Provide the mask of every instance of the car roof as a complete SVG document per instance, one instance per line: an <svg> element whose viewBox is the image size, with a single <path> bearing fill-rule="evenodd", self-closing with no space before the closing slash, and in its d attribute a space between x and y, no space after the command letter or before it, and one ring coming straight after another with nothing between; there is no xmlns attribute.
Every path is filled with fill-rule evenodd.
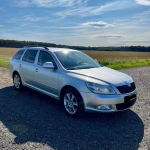
<svg viewBox="0 0 150 150"><path fill-rule="evenodd" d="M51 47L47 47L50 51L54 52L59 51L77 51L72 49L66 48L57 48Z"/></svg>
<svg viewBox="0 0 150 150"><path fill-rule="evenodd" d="M78 51L76 50L75 50L67 48L61 48L47 47L25 47L21 49L32 49L30 50L34 49L32 50L36 49L41 50L45 50L53 52L62 51Z"/></svg>

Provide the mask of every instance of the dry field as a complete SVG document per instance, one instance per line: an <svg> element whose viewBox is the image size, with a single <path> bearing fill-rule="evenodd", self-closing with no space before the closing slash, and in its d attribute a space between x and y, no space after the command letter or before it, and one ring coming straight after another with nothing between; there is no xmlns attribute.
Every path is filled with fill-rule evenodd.
<svg viewBox="0 0 150 150"><path fill-rule="evenodd" d="M92 57L127 57L142 58L150 58L150 53L146 52L113 52L97 51L90 51L86 50L88 51L81 51L87 54ZM0 50L0 56L8 56L12 57L15 53L15 52L19 50L19 48L5 48L1 47Z"/></svg>
<svg viewBox="0 0 150 150"><path fill-rule="evenodd" d="M19 50L19 48L2 48L1 46L0 51L0 56L5 56L12 57L15 53L15 52Z"/></svg>
<svg viewBox="0 0 150 150"><path fill-rule="evenodd" d="M81 51L87 54L95 59L97 59L99 63L105 66L115 69L119 70L120 69L132 68L146 66L150 66L150 53L146 52L114 52L96 51ZM16 51L20 49L18 48L0 48L0 67L3 67L8 68L9 59L13 56Z"/></svg>
<svg viewBox="0 0 150 150"><path fill-rule="evenodd" d="M108 52L102 51L81 51L87 54L92 57L96 57L94 58L99 57L121 57L126 58L127 56L127 58L131 57L138 58L150 58L150 53L148 52L110 52L106 51Z"/></svg>

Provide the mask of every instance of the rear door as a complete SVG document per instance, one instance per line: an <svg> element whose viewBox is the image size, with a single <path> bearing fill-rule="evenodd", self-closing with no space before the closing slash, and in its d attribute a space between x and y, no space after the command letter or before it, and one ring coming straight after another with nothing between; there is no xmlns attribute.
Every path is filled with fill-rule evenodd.
<svg viewBox="0 0 150 150"><path fill-rule="evenodd" d="M30 49L26 50L26 51L22 59L22 62L18 65L20 65L20 72L22 79L23 83L27 84L28 85L33 85L34 83L34 77L35 65L35 61L37 54L38 50L35 50Z"/></svg>
<svg viewBox="0 0 150 150"><path fill-rule="evenodd" d="M36 84L35 86L47 93L57 98L58 96L58 84L59 70L60 72L59 68L55 69L51 69L43 68L43 64L46 62L52 62L56 67L56 64L50 53L45 51L41 50L39 54L38 60L37 61L36 68L34 73L34 77Z"/></svg>

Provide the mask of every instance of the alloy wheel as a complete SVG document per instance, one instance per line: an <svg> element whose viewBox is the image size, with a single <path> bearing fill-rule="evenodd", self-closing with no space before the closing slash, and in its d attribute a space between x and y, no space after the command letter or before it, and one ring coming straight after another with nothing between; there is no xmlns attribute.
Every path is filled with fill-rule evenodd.
<svg viewBox="0 0 150 150"><path fill-rule="evenodd" d="M14 85L16 89L19 89L21 84L19 75L15 75L14 78Z"/></svg>
<svg viewBox="0 0 150 150"><path fill-rule="evenodd" d="M78 108L78 102L75 96L71 93L67 93L64 97L64 104L66 111L70 114L75 114L77 112Z"/></svg>

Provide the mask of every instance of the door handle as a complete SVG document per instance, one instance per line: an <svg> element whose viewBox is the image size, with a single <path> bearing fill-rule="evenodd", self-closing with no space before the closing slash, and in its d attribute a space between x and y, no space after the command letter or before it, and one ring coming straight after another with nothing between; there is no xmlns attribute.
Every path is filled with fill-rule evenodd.
<svg viewBox="0 0 150 150"><path fill-rule="evenodd" d="M38 71L37 67L35 71L38 72Z"/></svg>
<svg viewBox="0 0 150 150"><path fill-rule="evenodd" d="M21 67L21 64L18 66Z"/></svg>

